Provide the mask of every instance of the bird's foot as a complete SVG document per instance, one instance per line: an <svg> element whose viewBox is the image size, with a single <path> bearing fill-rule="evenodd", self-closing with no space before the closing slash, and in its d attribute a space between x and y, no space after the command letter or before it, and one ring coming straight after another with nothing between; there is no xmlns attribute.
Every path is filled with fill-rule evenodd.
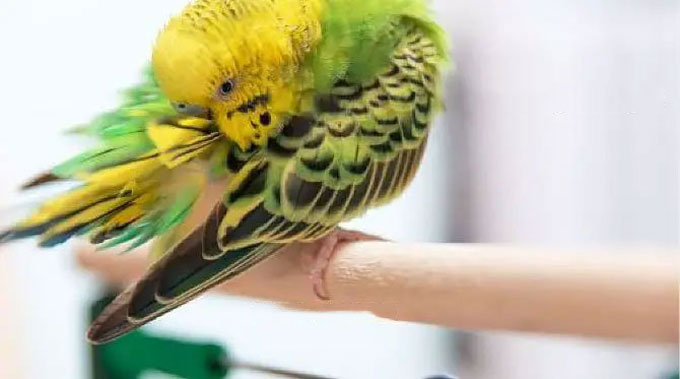
<svg viewBox="0 0 680 379"><path fill-rule="evenodd" d="M312 283L313 290L318 299L325 301L331 300L325 287L325 278L326 272L332 258L340 245L347 243L362 241L369 241L382 240L375 236L356 231L351 231L338 228L336 230L318 240L319 247L314 255L310 273L310 279Z"/></svg>

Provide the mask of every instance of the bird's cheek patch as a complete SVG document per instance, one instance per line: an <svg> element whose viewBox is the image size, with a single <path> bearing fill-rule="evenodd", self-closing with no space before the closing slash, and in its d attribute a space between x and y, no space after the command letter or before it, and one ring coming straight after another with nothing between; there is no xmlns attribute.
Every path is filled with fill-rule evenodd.
<svg viewBox="0 0 680 379"><path fill-rule="evenodd" d="M250 124L253 134L253 143L259 146L264 146L267 142L270 136L276 132L279 121L277 115L272 113L266 106L259 106L254 111L249 114L250 118Z"/></svg>

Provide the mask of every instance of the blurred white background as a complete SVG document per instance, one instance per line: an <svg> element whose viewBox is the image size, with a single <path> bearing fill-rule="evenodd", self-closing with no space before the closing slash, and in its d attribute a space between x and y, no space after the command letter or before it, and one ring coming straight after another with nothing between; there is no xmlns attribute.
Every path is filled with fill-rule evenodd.
<svg viewBox="0 0 680 379"><path fill-rule="evenodd" d="M550 2L526 0L433 1L438 17L450 33L458 73L447 81L447 112L438 123L426 161L414 185L402 199L355 222L352 226L399 240L497 242L568 245L678 245L679 226L680 2L671 0L555 0ZM490 334L465 334L457 338L448 330L380 320L364 314L303 315L240 299L208 298L191 304L159 321L151 329L174 335L187 335L226 342L241 359L346 378L419 378L448 371L471 379L656 378L677 367L677 350L561 338ZM148 57L154 37L169 15L179 10L186 1L4 0L0 5L0 75L3 134L0 145L0 210L27 201L11 193L21 181L80 150L79 141L60 136L61 131L117 104L118 90L135 82ZM96 280L75 267L69 246L41 252L30 242L5 246L0 256L0 336L13 347L0 346L0 378L88 378L87 346L83 337L87 302L100 290Z"/></svg>

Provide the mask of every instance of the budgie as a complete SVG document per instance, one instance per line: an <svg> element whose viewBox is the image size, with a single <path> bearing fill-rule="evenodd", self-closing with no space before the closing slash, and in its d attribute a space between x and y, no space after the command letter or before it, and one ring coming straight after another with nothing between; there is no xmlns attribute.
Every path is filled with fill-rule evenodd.
<svg viewBox="0 0 680 379"><path fill-rule="evenodd" d="M432 19L425 0L195 0L166 24L154 44L151 62L142 82L127 91L122 105L76 131L96 138L99 146L55 167L26 185L28 189L61 180L76 180L80 185L40 205L33 214L3 234L2 241L38 236L41 247L51 247L78 235L103 248L124 244L132 249L152 240L153 262L144 277L121 294L94 322L87 337L94 343L108 342L190 301L216 285L235 277L290 243L326 239L312 277L313 288L323 299L323 272L336 242L348 238L337 226L399 196L414 177L423 155L433 118L442 107L441 79L448 61L446 36ZM183 228L207 185L222 183L223 196L217 200L201 225L188 231Z"/></svg>

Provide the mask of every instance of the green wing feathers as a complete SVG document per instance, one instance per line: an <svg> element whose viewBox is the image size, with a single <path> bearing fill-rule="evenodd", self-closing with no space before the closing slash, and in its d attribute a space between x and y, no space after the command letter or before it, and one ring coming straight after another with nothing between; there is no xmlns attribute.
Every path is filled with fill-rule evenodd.
<svg viewBox="0 0 680 379"><path fill-rule="evenodd" d="M411 26L417 26L419 30L432 44L437 53L438 59L443 63L447 61L447 39L442 30L432 21L426 0L327 0L322 22L323 39L309 59L309 64L313 69L316 91L328 91L337 80L347 80L358 84L373 79L380 72L408 33Z"/></svg>
<svg viewBox="0 0 680 379"><path fill-rule="evenodd" d="M206 221L172 249L172 253L166 254L150 268L142 279L123 293L102 312L92 325L87 338L96 343L104 343L116 338L182 305L224 281L234 277L273 254L281 246L270 244L257 244L247 247L233 250L217 259L206 259L205 256L212 255L221 250L215 237L226 210L224 204L218 204L208 216Z"/></svg>
<svg viewBox="0 0 680 379"><path fill-rule="evenodd" d="M343 80L336 81L328 93L317 96L314 115L296 116L289 119L278 136L270 140L262 162L253 171L247 182L254 184L235 192L249 194L243 206L237 206L245 197L232 194L229 199L235 206L230 208L224 223L222 245L226 247L257 241L274 241L283 243L317 238L335 227L339 223L359 215L371 207L383 204L401 193L414 176L424 150L431 121L440 101L438 84L440 57L434 44L419 28L413 27L407 31L398 48L394 50L387 68L373 78L360 83ZM241 232L234 236L230 231L240 231L238 222L251 223L253 219L260 221L260 229L244 238Z"/></svg>
<svg viewBox="0 0 680 379"><path fill-rule="evenodd" d="M370 208L387 202L402 192L414 176L423 154L432 117L439 101L437 84L439 59L434 44L416 27L408 30L398 49L393 52L389 66L373 79L357 84L345 80L337 81L329 93L316 96L316 106L312 113L289 117L281 127L279 134L271 138L264 150L230 157L229 162L234 172L224 198L225 214L219 229L218 248L203 253L205 259L218 259L234 250L262 244L283 244L317 239L334 229L340 222L356 217Z"/></svg>
<svg viewBox="0 0 680 379"><path fill-rule="evenodd" d="M141 245L156 236L164 234L183 221L190 211L207 180L208 170L194 161L210 154L217 145L226 143L210 121L178 116L155 82L152 74L148 73L143 83L127 91L124 103L119 109L101 116L88 125L73 131L97 138L99 146L56 167L48 174L43 175L24 187L31 188L56 180L71 180L81 183L78 187L43 204L33 215L2 235L4 241L40 235L40 245L46 247L57 245L73 236L87 234L92 242L107 247L131 241L131 248Z"/></svg>
<svg viewBox="0 0 680 379"><path fill-rule="evenodd" d="M101 146L79 155L56 167L51 171L56 175L63 178L73 178L80 174L95 171L104 167L109 167L138 156L153 149L153 143L145 133L148 123L155 118L175 113L171 105L162 93L156 82L151 70L147 70L141 83L125 91L123 102L118 109L101 115L88 124L75 128L70 132L96 138Z"/></svg>

